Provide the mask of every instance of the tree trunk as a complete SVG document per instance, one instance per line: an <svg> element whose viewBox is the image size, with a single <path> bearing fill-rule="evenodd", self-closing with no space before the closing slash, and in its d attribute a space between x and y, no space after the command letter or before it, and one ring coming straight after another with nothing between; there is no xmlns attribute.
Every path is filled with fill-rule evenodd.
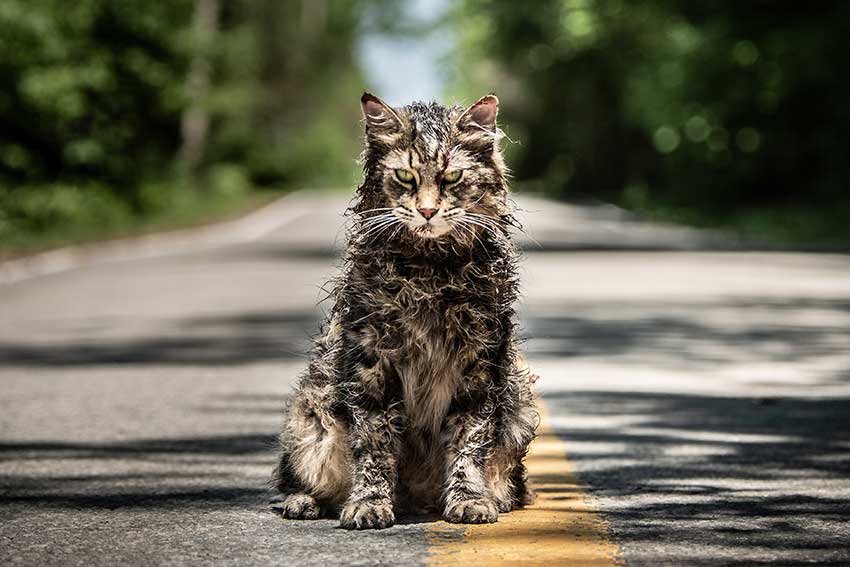
<svg viewBox="0 0 850 567"><path fill-rule="evenodd" d="M180 162L190 174L194 173L203 158L210 122L209 113L205 105L209 93L212 74L212 66L210 50L218 30L220 5L218 0L196 0L193 18L193 28L199 46L191 60L186 86L189 99L189 103L182 116L181 123L182 142L179 154Z"/></svg>

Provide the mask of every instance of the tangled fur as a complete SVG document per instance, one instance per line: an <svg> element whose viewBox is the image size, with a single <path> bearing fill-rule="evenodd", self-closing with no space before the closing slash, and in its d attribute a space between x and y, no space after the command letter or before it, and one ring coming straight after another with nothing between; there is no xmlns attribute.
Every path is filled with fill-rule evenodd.
<svg viewBox="0 0 850 567"><path fill-rule="evenodd" d="M310 519L338 512L343 528L382 528L393 524L396 511L439 510L448 521L464 523L496 522L498 515L532 501L523 460L539 422L532 398L532 379L517 350L515 304L518 292L517 257L507 229L516 223L510 211L505 167L498 145L495 96L485 97L467 109L418 102L395 110L367 93L362 98L367 132L363 158L364 178L352 209L354 218L340 276L334 281L331 309L287 411L281 438L281 457L273 479L281 495L272 507L288 518Z"/></svg>

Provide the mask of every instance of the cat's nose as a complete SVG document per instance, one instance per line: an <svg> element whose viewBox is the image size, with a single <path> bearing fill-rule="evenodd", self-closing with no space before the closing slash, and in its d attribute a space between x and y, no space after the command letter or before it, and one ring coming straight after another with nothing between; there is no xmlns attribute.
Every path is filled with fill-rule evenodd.
<svg viewBox="0 0 850 567"><path fill-rule="evenodd" d="M436 213L438 209L432 208L420 208L416 210L427 220L431 219Z"/></svg>

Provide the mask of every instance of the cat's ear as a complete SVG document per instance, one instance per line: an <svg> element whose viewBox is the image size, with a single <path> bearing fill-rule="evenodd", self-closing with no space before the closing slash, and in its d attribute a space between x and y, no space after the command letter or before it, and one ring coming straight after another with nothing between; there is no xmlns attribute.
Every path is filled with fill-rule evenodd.
<svg viewBox="0 0 850 567"><path fill-rule="evenodd" d="M496 120L498 112L498 99L494 94L490 94L483 97L464 111L458 119L457 124L458 128L462 130L475 129L493 133L496 133Z"/></svg>
<svg viewBox="0 0 850 567"><path fill-rule="evenodd" d="M400 118L396 112L387 104L377 97L365 91L361 98L362 108L366 124L366 128L367 134L376 134L389 133L397 131L401 128L402 123Z"/></svg>

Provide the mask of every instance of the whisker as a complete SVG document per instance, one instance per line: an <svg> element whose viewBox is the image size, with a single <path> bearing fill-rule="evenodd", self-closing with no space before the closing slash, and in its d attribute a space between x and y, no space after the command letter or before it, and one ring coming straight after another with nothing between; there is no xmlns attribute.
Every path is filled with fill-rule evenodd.
<svg viewBox="0 0 850 567"><path fill-rule="evenodd" d="M391 219L396 216L391 213L384 213L384 214L360 221L360 226L365 227L387 220Z"/></svg>
<svg viewBox="0 0 850 567"><path fill-rule="evenodd" d="M387 224L392 224L396 222L399 222L398 219L392 218L384 219L365 227L365 233L368 233L377 228L383 226Z"/></svg>
<svg viewBox="0 0 850 567"><path fill-rule="evenodd" d="M489 253L485 244L471 226L465 226L470 230L473 237L476 241L478 241L488 258L488 259L493 260ZM474 224L473 222L469 224ZM465 223L460 223L463 224Z"/></svg>
<svg viewBox="0 0 850 567"><path fill-rule="evenodd" d="M462 220L471 224L474 224L481 227L486 229L494 233L504 230L503 227L489 223L489 222L482 219L470 218L462 217Z"/></svg>
<svg viewBox="0 0 850 567"><path fill-rule="evenodd" d="M490 227L477 222L471 219L463 219L463 218L459 220L464 224L477 226L489 232L493 232L493 229Z"/></svg>
<svg viewBox="0 0 850 567"><path fill-rule="evenodd" d="M366 221L378 218L392 216L394 213L390 211L386 211L388 212L382 212L378 214L372 216L366 217L361 220Z"/></svg>
<svg viewBox="0 0 850 567"><path fill-rule="evenodd" d="M469 215L478 220L487 221L500 224L500 227L507 231L509 226L521 233L531 240L534 244L540 248L543 248L542 244L527 232L522 225L515 221L513 222L497 217L490 217L476 213L466 213Z"/></svg>
<svg viewBox="0 0 850 567"><path fill-rule="evenodd" d="M482 223L494 230L497 230L501 233L506 235L508 233L510 225L502 224L490 217L482 216L470 216L469 220L473 220L477 222Z"/></svg>
<svg viewBox="0 0 850 567"><path fill-rule="evenodd" d="M467 213L473 215L474 215L480 218L481 217L492 219L494 221L510 227L525 235L534 240L527 232L522 225L518 220L511 216L506 219L501 217L490 217L486 215L481 215L477 213Z"/></svg>
<svg viewBox="0 0 850 567"><path fill-rule="evenodd" d="M379 231L392 225L401 222L399 219L393 218L389 220L386 220L382 223L380 223L376 226L372 226L360 235L365 238L367 236L375 232Z"/></svg>
<svg viewBox="0 0 850 567"><path fill-rule="evenodd" d="M468 206L473 206L479 203L487 194L486 192L482 192L480 196L472 203Z"/></svg>
<svg viewBox="0 0 850 567"><path fill-rule="evenodd" d="M391 224L394 222L390 218L379 223L377 223L367 226L362 227L359 231L360 234L367 234L371 231L387 224Z"/></svg>
<svg viewBox="0 0 850 567"><path fill-rule="evenodd" d="M475 229L467 223L459 222L452 225L460 229L461 229L464 234L473 239L475 239L476 235L475 233Z"/></svg>
<svg viewBox="0 0 850 567"><path fill-rule="evenodd" d="M386 214L379 217L373 217L375 218L365 220L360 223L361 226L367 226L387 220L394 218L394 215Z"/></svg>
<svg viewBox="0 0 850 567"><path fill-rule="evenodd" d="M355 216L361 219L376 218L374 217L380 216L389 212L393 210L393 208L387 207L381 207L358 212Z"/></svg>
<svg viewBox="0 0 850 567"><path fill-rule="evenodd" d="M394 240L400 231L401 230L403 229L404 225L403 223L399 223L399 225L396 229L390 236L390 240Z"/></svg>
<svg viewBox="0 0 850 567"><path fill-rule="evenodd" d="M375 238L390 228L395 224L401 224L400 221L397 223L390 223L386 225L384 225L377 230L376 230L374 236L373 234L373 238Z"/></svg>
<svg viewBox="0 0 850 567"><path fill-rule="evenodd" d="M507 234L500 230L497 230L490 226L478 223L478 222L472 219L462 219L465 223L479 227L490 235L490 236L499 241L504 241L508 238Z"/></svg>
<svg viewBox="0 0 850 567"><path fill-rule="evenodd" d="M508 222L499 217L492 216L479 214L480 213L467 212L466 214L474 218L478 219L506 225L513 226Z"/></svg>

